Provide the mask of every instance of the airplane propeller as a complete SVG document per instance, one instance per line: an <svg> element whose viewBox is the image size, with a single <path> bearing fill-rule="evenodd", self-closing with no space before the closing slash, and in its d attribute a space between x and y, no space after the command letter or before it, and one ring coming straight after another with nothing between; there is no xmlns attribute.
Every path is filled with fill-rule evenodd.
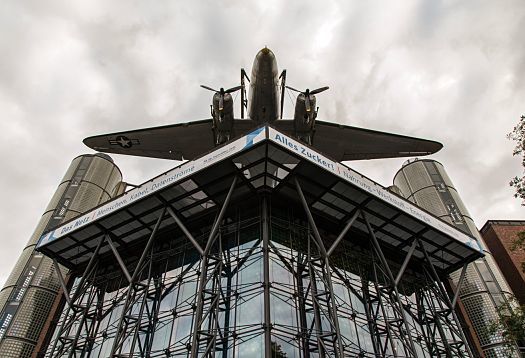
<svg viewBox="0 0 525 358"><path fill-rule="evenodd" d="M285 87L293 91L298 92L304 95L305 97L305 103L306 111L309 112L311 111L310 104L310 95L314 95L322 92L329 89L329 87L327 86L315 89L311 91L308 89L304 90L306 91L301 91L289 86Z"/></svg>
<svg viewBox="0 0 525 358"><path fill-rule="evenodd" d="M241 86L236 86L225 90L222 86L219 90L214 89L210 87L203 85L200 86L203 88L212 91L220 95L219 100L219 111L222 111L223 109L224 95L227 93L232 93L237 91L243 87Z"/></svg>

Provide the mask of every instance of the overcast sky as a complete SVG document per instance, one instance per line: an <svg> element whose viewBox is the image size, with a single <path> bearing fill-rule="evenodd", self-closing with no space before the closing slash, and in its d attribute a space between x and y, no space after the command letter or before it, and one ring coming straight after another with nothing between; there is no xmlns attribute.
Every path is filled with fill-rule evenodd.
<svg viewBox="0 0 525 358"><path fill-rule="evenodd" d="M511 177L520 173L520 159L511 155L513 144L504 137L524 113L525 88L523 81L525 70L525 2L521 0L485 1L304 1L107 1L36 1L3 0L0 6L0 183L2 199L0 203L0 288L5 281L72 158L80 154L93 152L82 144L82 139L90 135L208 118L211 94L198 86L231 87L238 84L241 66L250 72L255 53L266 45L276 54L279 69L288 69L288 83L295 88L330 86L330 90L318 96L319 119L436 140L444 143L444 149L432 157L443 163L479 227L489 219L525 219L524 211L508 184ZM112 155L128 182L140 183L174 166L177 162ZM405 159L353 162L348 165L387 187ZM287 115L291 118L294 98L286 95Z"/></svg>

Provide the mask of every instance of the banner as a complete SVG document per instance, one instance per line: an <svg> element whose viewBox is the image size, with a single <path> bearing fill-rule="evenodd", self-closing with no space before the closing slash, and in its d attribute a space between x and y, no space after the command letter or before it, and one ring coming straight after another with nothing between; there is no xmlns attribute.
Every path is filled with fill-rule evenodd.
<svg viewBox="0 0 525 358"><path fill-rule="evenodd" d="M181 181L191 175L213 164L251 147L266 138L266 127L260 127L246 135L216 150L193 161L189 161L145 183L102 205L87 213L80 216L73 220L68 222L41 236L37 245L37 249L69 233L87 225L97 220L150 195L168 186Z"/></svg>
<svg viewBox="0 0 525 358"><path fill-rule="evenodd" d="M269 130L269 140L282 146L309 161L324 169L329 171L355 186L382 200L415 218L476 250L482 252L482 249L476 240L421 209L407 200L396 195L377 183L340 163L333 161L300 142L285 135L270 127Z"/></svg>

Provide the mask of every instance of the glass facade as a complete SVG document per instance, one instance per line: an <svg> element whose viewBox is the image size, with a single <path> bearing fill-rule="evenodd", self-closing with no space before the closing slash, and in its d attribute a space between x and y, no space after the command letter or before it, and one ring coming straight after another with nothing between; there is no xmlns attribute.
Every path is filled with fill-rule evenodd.
<svg viewBox="0 0 525 358"><path fill-rule="evenodd" d="M280 196L258 193L231 204L215 235L213 229L217 213L211 211L189 227L198 246L179 229L171 228L158 233L143 261L137 260L144 246L122 256L126 266L137 272L138 281L130 283L119 264L94 260L74 281L71 291L73 303L62 311L45 357L83 356L90 357L124 356L129 357L181 357L200 356L235 357L432 357L440 356L469 357L471 353L449 304L449 299L431 266L421 260L413 261L404 269L394 255L377 250L370 238L350 229L350 238L340 241L329 256L321 247L331 247L342 228L332 222L316 217L317 228L312 227L304 208L283 200ZM396 286L391 281L399 274L400 280ZM322 244L316 240L316 229L322 239Z"/></svg>

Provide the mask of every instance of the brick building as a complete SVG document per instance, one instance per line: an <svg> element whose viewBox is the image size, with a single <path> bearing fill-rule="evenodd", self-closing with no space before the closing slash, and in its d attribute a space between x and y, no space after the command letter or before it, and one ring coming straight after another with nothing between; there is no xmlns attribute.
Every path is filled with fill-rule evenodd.
<svg viewBox="0 0 525 358"><path fill-rule="evenodd" d="M513 291L520 304L525 305L525 274L522 270L522 263L525 262L525 249L512 250L512 245L518 233L525 230L525 221L519 220L489 220L484 225L480 231L485 242L492 253L505 278Z"/></svg>

